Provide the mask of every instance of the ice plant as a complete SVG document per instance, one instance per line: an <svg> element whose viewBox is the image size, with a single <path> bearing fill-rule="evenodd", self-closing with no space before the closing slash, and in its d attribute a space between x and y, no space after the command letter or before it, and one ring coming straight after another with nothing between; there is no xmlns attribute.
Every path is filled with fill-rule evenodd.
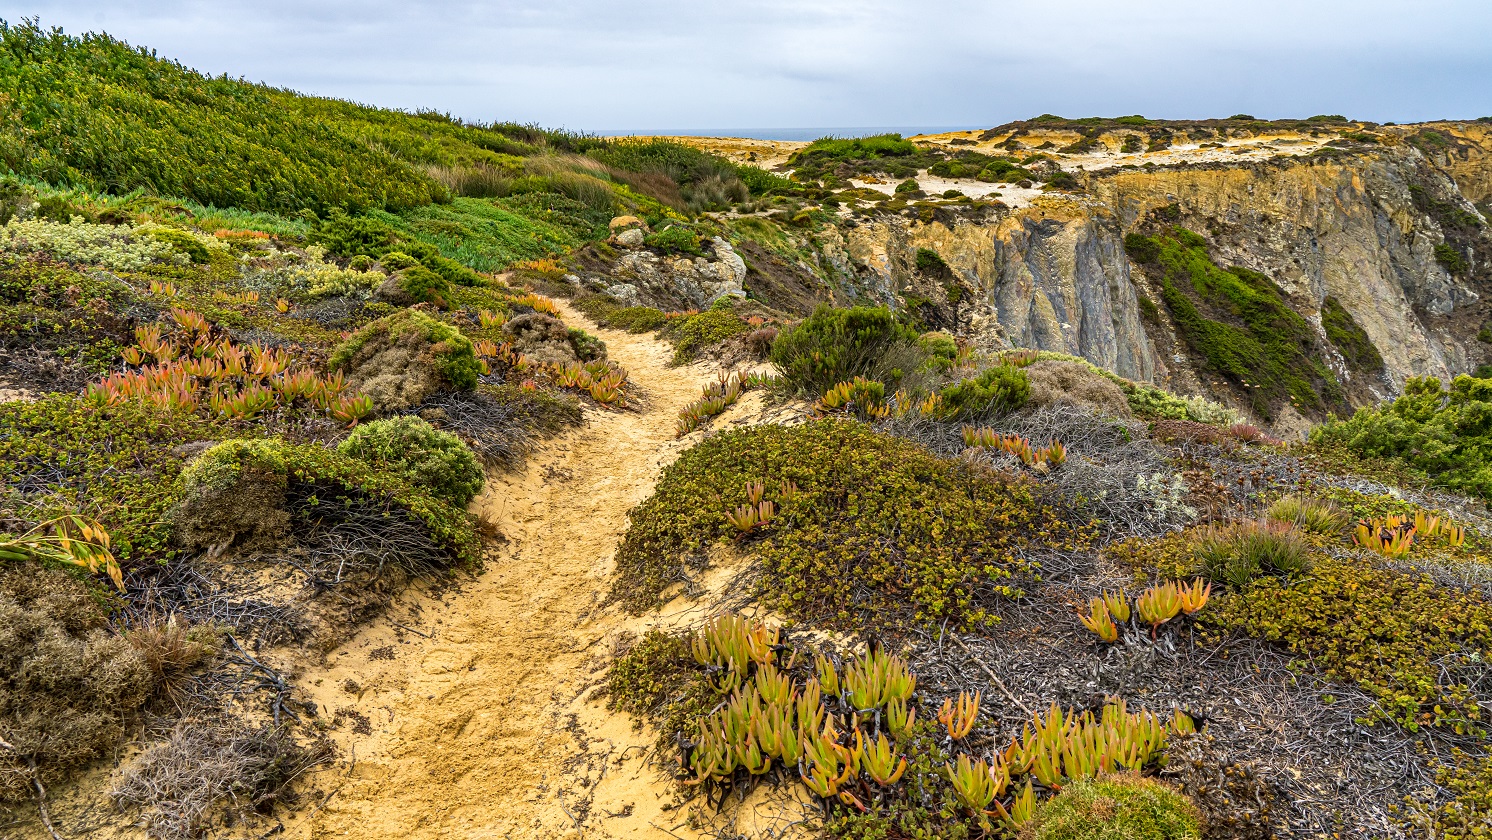
<svg viewBox="0 0 1492 840"><path fill-rule="evenodd" d="M1102 642L1113 643L1119 639L1119 632L1104 598L1099 597L1091 599L1088 615L1079 611L1079 617L1084 626L1097 635Z"/></svg>
<svg viewBox="0 0 1492 840"><path fill-rule="evenodd" d="M1172 620L1181 610L1181 596L1177 586L1173 581L1148 588L1137 598L1135 607L1141 621L1151 626L1151 634L1154 639L1160 625Z"/></svg>
<svg viewBox="0 0 1492 840"><path fill-rule="evenodd" d="M967 691L961 691L956 702L952 697L945 699L938 716L939 722L943 724L952 740L961 740L971 732L977 721L981 699L981 695L978 691L971 696Z"/></svg>
<svg viewBox="0 0 1492 840"><path fill-rule="evenodd" d="M1200 578L1195 580L1189 585L1177 584L1177 592L1180 599L1180 609L1183 614L1190 615L1203 608L1208 601L1211 593L1211 582L1205 582Z"/></svg>
<svg viewBox="0 0 1492 840"><path fill-rule="evenodd" d="M859 766L879 785L888 786L896 783L906 771L908 765L905 758L897 755L883 733L877 736L876 740L867 742L860 730L855 730L856 744L852 754Z"/></svg>

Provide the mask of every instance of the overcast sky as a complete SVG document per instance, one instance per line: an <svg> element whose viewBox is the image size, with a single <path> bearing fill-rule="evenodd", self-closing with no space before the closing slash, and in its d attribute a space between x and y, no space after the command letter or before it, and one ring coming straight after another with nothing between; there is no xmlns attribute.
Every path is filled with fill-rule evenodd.
<svg viewBox="0 0 1492 840"><path fill-rule="evenodd" d="M1228 116L1299 117L1331 112L1378 122L1492 116L1492 0L742 0L473 0L423 3L410 0L211 0L0 0L0 17L14 23L27 16L74 33L101 30L206 72L390 107L432 108L471 120L508 120L588 131L738 128L896 126L990 126L1047 112L1068 116L1141 114L1165 118Z"/></svg>

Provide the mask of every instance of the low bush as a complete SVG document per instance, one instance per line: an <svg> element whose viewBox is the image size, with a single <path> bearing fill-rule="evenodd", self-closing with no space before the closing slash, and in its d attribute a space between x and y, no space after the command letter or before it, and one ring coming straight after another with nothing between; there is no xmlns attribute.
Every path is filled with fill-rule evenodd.
<svg viewBox="0 0 1492 840"><path fill-rule="evenodd" d="M32 799L37 781L48 786L114 747L125 735L127 722L138 712L154 687L147 661L128 641L107 631L105 614L85 585L64 572L30 564L0 563L0 723L0 736L7 742L0 750L0 804Z"/></svg>
<svg viewBox="0 0 1492 840"><path fill-rule="evenodd" d="M1359 457L1393 459L1430 476L1437 485L1492 500L1492 427L1487 418L1492 415L1492 381L1463 376L1456 378L1448 390L1435 378L1411 378L1406 382L1402 396L1385 406L1359 409L1350 419L1328 422L1311 430L1310 445L1324 450L1339 447Z"/></svg>
<svg viewBox="0 0 1492 840"><path fill-rule="evenodd" d="M1012 412L1022 407L1030 395L1030 383L1025 370L1014 366L1001 364L987 369L972 377L946 387L939 392L942 403L941 416L947 419L962 420L983 420Z"/></svg>
<svg viewBox="0 0 1492 840"><path fill-rule="evenodd" d="M1187 797L1157 781L1134 774L1118 774L1065 785L1057 795L1041 805L1032 820L1022 827L1018 840L1202 840L1202 827L1198 810Z"/></svg>
<svg viewBox="0 0 1492 840"><path fill-rule="evenodd" d="M911 442L873 432L857 422L824 420L793 427L762 426L719 434L692 448L665 470L653 496L629 514L631 525L620 548L613 594L635 610L650 607L668 586L685 578L711 546L739 534L725 515L748 502L747 482L762 481L777 512L752 544L763 563L762 594L786 615L844 627L857 626L873 615L879 623L900 616L974 624L992 619L988 610L995 600L1016 593L1012 577L1027 568L1013 553L1024 544L1081 542L1086 536L1064 524L1057 512L1038 499L1029 482L937 457Z"/></svg>
<svg viewBox="0 0 1492 840"><path fill-rule="evenodd" d="M472 342L457 329L416 310L405 309L366 325L333 351L327 366L333 371L346 371L350 386L373 398L375 406L384 411L397 411L420 403L441 390L469 390L477 384L481 369Z"/></svg>
<svg viewBox="0 0 1492 840"><path fill-rule="evenodd" d="M13 219L0 230L0 250L21 253L36 253L81 266L97 266L116 272L138 271L155 262L186 262L188 258L168 243L135 231L128 226L96 225L75 217L71 222L61 223L38 219L25 220Z"/></svg>
<svg viewBox="0 0 1492 840"><path fill-rule="evenodd" d="M673 364L687 364L695 359L700 352L733 336L750 331L751 327L730 311L712 308L706 311L674 320L663 330L663 335L672 341L675 347Z"/></svg>
<svg viewBox="0 0 1492 840"><path fill-rule="evenodd" d="M1241 591L1216 598L1216 605L1201 615L1204 624L1274 642L1306 660L1325 678L1357 685L1377 698L1377 707L1365 722L1379 719L1393 720L1412 730L1429 725L1450 727L1459 732L1484 729L1486 714L1468 683L1492 651L1492 609L1478 593L1440 587L1428 577L1391 570L1353 559L1318 558L1313 573L1293 582L1270 576L1256 579Z"/></svg>
<svg viewBox="0 0 1492 840"><path fill-rule="evenodd" d="M118 805L140 810L150 836L162 840L194 840L208 835L219 822L241 824L255 814L272 813L276 802L295 803L288 787L307 770L331 759L334 753L326 741L300 746L286 728L267 724L255 728L238 719L181 721L165 741L152 746L125 768L112 795Z"/></svg>
<svg viewBox="0 0 1492 840"><path fill-rule="evenodd" d="M1469 266L1465 256L1455 247L1446 243L1439 243L1434 248L1433 252L1435 260L1449 273L1454 275L1464 273Z"/></svg>
<svg viewBox="0 0 1492 840"><path fill-rule="evenodd" d="M1227 426L1240 422L1241 417L1237 411L1201 397L1180 397L1158 388L1145 385L1130 385L1125 388L1130 408L1137 417L1150 420L1182 420L1219 426Z"/></svg>
<svg viewBox="0 0 1492 840"><path fill-rule="evenodd" d="M177 490L178 503L169 516L179 538L198 548L265 538L271 540L283 534L291 519L284 502L295 488L312 488L312 494L327 502L340 498L347 504L364 499L387 512L404 512L428 532L430 539L456 559L475 563L477 542L471 519L464 510L431 488L417 484L383 464L375 465L315 444L297 445L278 439L228 440L207 450L183 472Z"/></svg>
<svg viewBox="0 0 1492 840"><path fill-rule="evenodd" d="M1063 404L1080 406L1105 415L1124 418L1131 415L1130 405L1124 390L1110 379L1095 372L1088 366L1077 363L1054 360L1039 360L1023 368L1030 384L1029 404L1040 406Z"/></svg>
<svg viewBox="0 0 1492 840"><path fill-rule="evenodd" d="M604 327L627 330L633 333L649 332L662 328L667 322L667 317L662 311L652 307L642 306L624 306L608 295L596 294L576 296L572 302L575 307Z"/></svg>
<svg viewBox="0 0 1492 840"><path fill-rule="evenodd" d="M454 435L436 429L423 419L415 416L403 416L360 425L337 446L337 451L378 467L384 467L401 476L415 486L426 489L456 506L464 508L483 487L484 477L480 463L467 445Z"/></svg>
<svg viewBox="0 0 1492 840"><path fill-rule="evenodd" d="M917 346L919 336L915 330L900 323L890 309L883 307L857 307L836 309L822 304L812 314L797 325L781 331L772 347L771 358L788 385L799 394L817 396L840 382L851 380L858 376L882 381L893 387L902 376L921 366L924 354Z"/></svg>
<svg viewBox="0 0 1492 840"><path fill-rule="evenodd" d="M702 254L699 236L687 228L680 225L671 225L662 230L648 235L644 240L645 244L671 254L689 254L697 256Z"/></svg>

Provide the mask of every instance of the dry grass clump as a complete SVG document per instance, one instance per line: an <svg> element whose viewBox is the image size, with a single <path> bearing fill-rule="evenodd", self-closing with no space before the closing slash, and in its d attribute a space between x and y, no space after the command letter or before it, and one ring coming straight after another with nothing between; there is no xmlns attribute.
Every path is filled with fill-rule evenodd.
<svg viewBox="0 0 1492 840"><path fill-rule="evenodd" d="M216 654L219 649L219 637L212 629L203 627L188 627L173 615L164 620L153 618L125 633L125 639L143 658L157 688L157 693L179 708L183 688L182 679L197 665Z"/></svg>
<svg viewBox="0 0 1492 840"><path fill-rule="evenodd" d="M184 720L176 725L166 742L153 746L123 772L112 796L119 805L140 809L149 836L163 840L188 840L205 836L218 824L230 825L254 813L267 813L277 802L288 801L287 790L292 782L310 768L329 760L333 749L323 741L303 748L284 729L266 724L256 728L239 719L207 721Z"/></svg>
<svg viewBox="0 0 1492 840"><path fill-rule="evenodd" d="M1029 405L1044 406L1066 403L1089 409L1099 414L1126 418L1132 416L1127 397L1121 388L1111 380L1099 375L1085 365L1057 360L1041 360L1025 367L1030 386Z"/></svg>
<svg viewBox="0 0 1492 840"><path fill-rule="evenodd" d="M124 737L126 721L143 705L154 684L145 658L125 640L107 633L103 614L84 585L62 571L25 564L0 564L0 802L29 799L38 783L48 784L100 755Z"/></svg>

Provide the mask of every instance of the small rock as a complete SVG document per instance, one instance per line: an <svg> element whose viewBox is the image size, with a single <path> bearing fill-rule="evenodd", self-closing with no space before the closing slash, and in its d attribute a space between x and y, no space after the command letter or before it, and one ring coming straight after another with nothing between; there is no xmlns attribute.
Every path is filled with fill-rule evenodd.
<svg viewBox="0 0 1492 840"><path fill-rule="evenodd" d="M631 228L621 232L615 236L616 243L625 247L634 248L638 248L643 246L645 237L643 231L638 228Z"/></svg>
<svg viewBox="0 0 1492 840"><path fill-rule="evenodd" d="M631 283L621 283L606 287L606 294L614 298L625 306L637 306L641 305L639 289Z"/></svg>
<svg viewBox="0 0 1492 840"><path fill-rule="evenodd" d="M647 226L645 222L638 217L631 215L624 215L613 218L608 225L609 230L614 233L629 228L640 228L646 230Z"/></svg>

